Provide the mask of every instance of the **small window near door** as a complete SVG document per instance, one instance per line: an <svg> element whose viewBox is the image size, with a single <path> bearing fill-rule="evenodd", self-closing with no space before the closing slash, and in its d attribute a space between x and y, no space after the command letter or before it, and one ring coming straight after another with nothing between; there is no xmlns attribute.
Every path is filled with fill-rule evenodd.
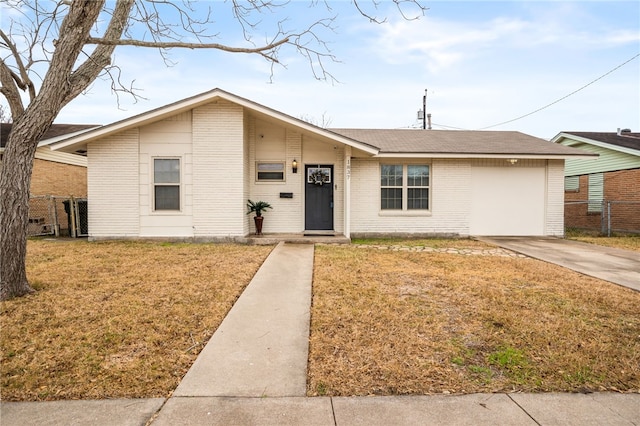
<svg viewBox="0 0 640 426"><path fill-rule="evenodd" d="M309 167L307 170L307 183L310 183L318 185L331 184L331 168L323 167Z"/></svg>
<svg viewBox="0 0 640 426"><path fill-rule="evenodd" d="M180 159L154 159L154 211L180 210Z"/></svg>
<svg viewBox="0 0 640 426"><path fill-rule="evenodd" d="M284 162L256 162L256 180L260 182L279 181L285 181L285 167Z"/></svg>

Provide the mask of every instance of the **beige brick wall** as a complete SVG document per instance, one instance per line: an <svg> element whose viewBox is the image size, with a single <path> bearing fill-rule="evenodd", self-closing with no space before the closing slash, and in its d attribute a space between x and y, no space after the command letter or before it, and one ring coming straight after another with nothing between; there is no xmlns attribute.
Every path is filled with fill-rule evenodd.
<svg viewBox="0 0 640 426"><path fill-rule="evenodd" d="M87 168L85 167L65 164L46 160L36 159L35 158L31 184L31 195L46 195L83 197L87 197Z"/></svg>
<svg viewBox="0 0 640 426"><path fill-rule="evenodd" d="M245 160L244 115L242 106L224 101L218 101L196 108L192 111L193 117L193 216L194 236L203 238L210 237L244 237L246 226L243 171Z"/></svg>
<svg viewBox="0 0 640 426"><path fill-rule="evenodd" d="M432 235L444 234L469 235L469 211L471 164L468 160L443 160L423 161L412 159L397 159L385 162L400 164L421 164L426 163L431 165L430 178L430 212L380 212L380 159L352 158L351 179L351 232L356 236L366 235L370 233Z"/></svg>
<svg viewBox="0 0 640 426"><path fill-rule="evenodd" d="M89 143L88 148L89 171L88 175L89 189L89 233L91 238L138 237L139 233L140 214L139 179L139 133L137 128L116 134L96 142Z"/></svg>

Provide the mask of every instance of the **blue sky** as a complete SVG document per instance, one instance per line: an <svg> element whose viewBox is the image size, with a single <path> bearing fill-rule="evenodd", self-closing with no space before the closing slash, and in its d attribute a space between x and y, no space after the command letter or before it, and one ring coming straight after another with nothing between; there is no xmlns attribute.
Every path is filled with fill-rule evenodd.
<svg viewBox="0 0 640 426"><path fill-rule="evenodd" d="M547 139L564 130L587 131L615 131L619 127L640 131L640 31L640 2L482 1L464 2L456 1L428 2L426 15L415 21L404 21L389 2L382 1L378 16L387 16L388 22L378 25L361 18L350 2L327 2L338 15L336 32L324 35L339 63L325 63L339 83L316 81L303 58L292 51L282 51L281 58L287 68L277 66L270 82L270 64L256 56L210 51L173 50L171 56L176 65L167 69L157 51L137 48L118 48L115 53L125 81L135 80L134 84L147 99L135 103L125 96L120 98L120 110L108 82L99 81L84 95L65 107L56 122L105 124L218 87L296 117L329 122L329 127L402 128L417 126L416 113L421 107L424 90L428 89L427 112L431 113L435 128L483 129L530 113L570 94L634 57L630 62L569 97L525 118L491 128L495 130L516 130ZM317 18L307 1L295 1L287 8L291 26ZM220 41L232 44L239 36L233 21L220 15ZM213 2L216 8L225 6L223 2Z"/></svg>

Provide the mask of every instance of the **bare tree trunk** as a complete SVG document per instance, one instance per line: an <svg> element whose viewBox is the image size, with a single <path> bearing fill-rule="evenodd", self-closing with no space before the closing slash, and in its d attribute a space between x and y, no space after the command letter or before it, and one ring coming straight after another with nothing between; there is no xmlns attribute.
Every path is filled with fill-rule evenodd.
<svg viewBox="0 0 640 426"><path fill-rule="evenodd" d="M110 62L114 46L97 46L88 59L74 70L74 65L88 38L92 25L96 22L105 0L77 0L70 4L69 11L62 23L57 47L39 93L30 103L28 108L22 111L21 105L14 106L17 112L4 154L0 179L0 300L21 296L33 291L26 278L26 255L28 216L31 176L38 142L51 125L63 107L89 85ZM106 39L120 38L135 0L118 0L105 34ZM0 78L4 86L9 80L8 67L1 67ZM14 94L5 90L3 94Z"/></svg>
<svg viewBox="0 0 640 426"><path fill-rule="evenodd" d="M50 127L53 117L49 117L45 120L30 119L29 114L24 114L14 124L4 152L2 171L0 175L0 232L0 301L24 295L33 291L27 280L25 268L30 184L36 148L39 139L46 131Z"/></svg>

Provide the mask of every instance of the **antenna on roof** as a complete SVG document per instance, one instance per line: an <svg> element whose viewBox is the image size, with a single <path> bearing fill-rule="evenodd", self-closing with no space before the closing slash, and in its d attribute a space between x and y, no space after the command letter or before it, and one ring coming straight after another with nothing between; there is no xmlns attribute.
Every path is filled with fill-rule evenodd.
<svg viewBox="0 0 640 426"><path fill-rule="evenodd" d="M423 106L422 110L419 110L417 116L418 120L422 120L422 128L431 130L432 129L431 124L431 114L426 112L427 89L425 89L425 93L423 97ZM427 125L427 121L428 123L428 128Z"/></svg>

